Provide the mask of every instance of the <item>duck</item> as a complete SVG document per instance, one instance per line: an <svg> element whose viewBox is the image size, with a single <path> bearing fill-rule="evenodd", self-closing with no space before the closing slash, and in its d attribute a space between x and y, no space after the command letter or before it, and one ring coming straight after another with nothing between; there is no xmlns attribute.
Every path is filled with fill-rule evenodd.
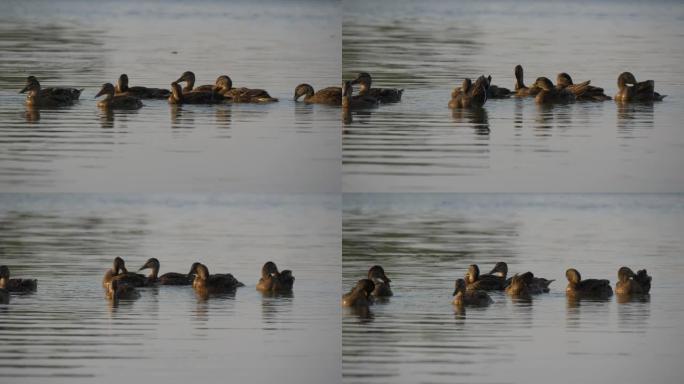
<svg viewBox="0 0 684 384"><path fill-rule="evenodd" d="M404 89L388 88L371 88L372 80L371 75L366 72L360 72L357 76L351 83L353 85L359 84L359 95L364 96L370 96L376 99L381 103L392 103L401 101L401 99Z"/></svg>
<svg viewBox="0 0 684 384"><path fill-rule="evenodd" d="M226 75L222 75L217 78L215 85L216 91L234 103L261 103L278 102L278 99L270 96L268 92L262 89L254 89L242 87L240 88L233 88L232 80Z"/></svg>
<svg viewBox="0 0 684 384"><path fill-rule="evenodd" d="M514 72L516 81L514 88L516 97L522 97L535 96L539 93L540 89L533 85L530 87L525 86L523 79L523 67L519 64L514 68Z"/></svg>
<svg viewBox="0 0 684 384"><path fill-rule="evenodd" d="M187 274L172 272L168 272L160 276L158 274L160 267L160 261L156 258L149 258L146 262L139 270L140 271L146 269L151 269L151 273L147 277L147 284L174 285L191 285L193 281L192 277Z"/></svg>
<svg viewBox="0 0 684 384"><path fill-rule="evenodd" d="M521 297L525 297L530 295L529 282L530 284L529 275L522 274L524 275L515 274L510 280L509 283L505 289L506 294L512 296Z"/></svg>
<svg viewBox="0 0 684 384"><path fill-rule="evenodd" d="M575 94L566 88L562 89L556 88L551 81L551 80L545 77L540 77L535 80L534 86L541 89L535 97L535 102L538 104L547 104L569 102L576 100ZM584 82L576 88L574 88L574 92L579 93L586 91L586 87L588 87L588 82Z"/></svg>
<svg viewBox="0 0 684 384"><path fill-rule="evenodd" d="M274 293L291 292L295 279L290 270L284 270L279 272L275 262L269 261L263 265L261 272L262 275L257 284L256 289L262 292L272 292Z"/></svg>
<svg viewBox="0 0 684 384"><path fill-rule="evenodd" d="M654 91L654 81L650 80L638 82L633 74L629 72L623 72L618 77L618 92L614 97L617 102L638 102L661 101L668 95L662 95Z"/></svg>
<svg viewBox="0 0 684 384"><path fill-rule="evenodd" d="M590 81L588 81L578 84L574 84L572 79L569 74L564 72L557 75L556 86L559 89L568 89L576 96L576 100L585 101L600 101L611 100L610 96L605 95L603 88L589 85ZM585 82L587 86L584 87Z"/></svg>
<svg viewBox="0 0 684 384"><path fill-rule="evenodd" d="M343 295L342 300L342 307L366 307L372 304L372 300L371 295L375 288L375 285L372 280L368 279L360 279L357 283L349 292Z"/></svg>
<svg viewBox="0 0 684 384"><path fill-rule="evenodd" d="M454 298L452 304L459 307L470 306L486 306L492 303L493 301L489 295L484 290L477 290L467 289L466 282L465 280L460 278L455 281L455 289L453 293Z"/></svg>
<svg viewBox="0 0 684 384"><path fill-rule="evenodd" d="M615 293L623 295L640 294L648 294L650 290L651 278L647 273L645 269L639 271L640 275L634 272L628 267L623 266L618 271L618 281L616 284Z"/></svg>
<svg viewBox="0 0 684 384"><path fill-rule="evenodd" d="M130 300L134 299L139 298L140 294L133 286L126 284L120 282L116 280L113 280L106 290L106 297L114 301L118 301L119 299Z"/></svg>
<svg viewBox="0 0 684 384"><path fill-rule="evenodd" d="M194 88L195 78L195 74L191 71L186 71L173 83L180 83L185 82L186 86L182 90L183 93L193 92L194 91L209 92L214 90L215 85L202 85Z"/></svg>
<svg viewBox="0 0 684 384"><path fill-rule="evenodd" d="M503 262L497 262L490 272L486 274L482 274L481 276L489 276L501 279L505 281L507 277L508 269L507 263Z"/></svg>
<svg viewBox="0 0 684 384"><path fill-rule="evenodd" d="M464 79L460 88L456 88L452 93L452 97L448 105L448 107L452 109L465 108L478 108L483 106L487 99L487 92L488 84L487 80L484 76L480 76L474 83L468 78Z"/></svg>
<svg viewBox="0 0 684 384"><path fill-rule="evenodd" d="M184 93L178 83L174 82L171 85L171 94L168 99L169 104L174 104L178 105L185 104L217 104L225 101L222 95L214 91L198 91L200 90Z"/></svg>
<svg viewBox="0 0 684 384"><path fill-rule="evenodd" d="M344 81L342 87L342 99L341 104L344 110L359 109L364 109L376 107L379 105L378 99L367 95L361 95L353 96L353 90L352 86L351 81Z"/></svg>
<svg viewBox="0 0 684 384"><path fill-rule="evenodd" d="M97 102L97 106L103 109L116 109L133 110L141 108L143 105L140 99L136 97L127 95L115 96L115 87L110 83L104 83L102 86L100 91L96 94L95 98L105 95L105 98Z"/></svg>
<svg viewBox="0 0 684 384"><path fill-rule="evenodd" d="M465 276L465 281L467 284L467 290L503 290L505 280L497 276L480 275L479 267L475 264L471 264L468 269Z"/></svg>
<svg viewBox="0 0 684 384"><path fill-rule="evenodd" d="M9 280L9 268L5 266L0 266L0 304L8 304L10 299L9 291L6 287Z"/></svg>
<svg viewBox="0 0 684 384"><path fill-rule="evenodd" d="M36 79L29 77L25 86L19 93L24 93L28 92L25 104L32 107L52 107L69 106L74 104L74 100L68 92L42 92L40 84Z"/></svg>
<svg viewBox="0 0 684 384"><path fill-rule="evenodd" d="M199 291L204 291L208 293L212 293L233 292L239 287L245 286L230 274L222 274L210 275L208 268L203 264L197 263L193 265L191 273L195 275L193 283L193 288Z"/></svg>
<svg viewBox="0 0 684 384"><path fill-rule="evenodd" d="M148 285L147 278L143 275L127 271L124 260L120 257L114 257L113 264L111 269L107 270L103 278L102 284L105 289L110 289L111 282L115 280L124 285L130 285L136 287L140 287Z"/></svg>
<svg viewBox="0 0 684 384"><path fill-rule="evenodd" d="M128 83L129 81L127 74L121 74L117 82L115 89L115 96L132 96L141 99L167 99L170 95L170 91L166 89L156 88L151 88L139 86L129 87Z"/></svg>
<svg viewBox="0 0 684 384"><path fill-rule="evenodd" d="M0 268L0 289L4 289L10 292L31 292L36 291L37 287L37 279L10 279L10 271L8 266L2 265Z"/></svg>
<svg viewBox="0 0 684 384"><path fill-rule="evenodd" d="M82 92L84 88L60 87L51 87L43 88L41 87L39 92L42 97L52 96L62 98L67 98L75 101L79 99ZM26 85L33 82L37 83L38 86L40 86L38 79L34 76L28 76L26 80Z"/></svg>
<svg viewBox="0 0 684 384"><path fill-rule="evenodd" d="M528 271L524 273L515 275L506 283L506 293L511 295L548 293L550 291L548 287L555 280L551 278L551 280L543 278L535 277L533 273Z"/></svg>
<svg viewBox="0 0 684 384"><path fill-rule="evenodd" d="M566 271L566 276L569 282L569 283L566 289L566 295L573 297L582 297L607 298L613 295L613 291L610 285L609 279L588 279L582 280L580 273L575 268L571 268Z"/></svg>
<svg viewBox="0 0 684 384"><path fill-rule="evenodd" d="M295 88L294 95L294 101L298 101L298 99L304 95L303 102L307 104L322 104L338 106L341 105L342 95L342 87L329 87L321 89L317 92L314 92L314 88L308 84L304 83L299 85Z"/></svg>
<svg viewBox="0 0 684 384"><path fill-rule="evenodd" d="M379 265L374 265L369 269L368 274L368 279L374 282L374 289L371 294L376 297L389 297L393 295L390 285L391 280L387 277L383 268Z"/></svg>
<svg viewBox="0 0 684 384"><path fill-rule="evenodd" d="M487 78L487 99L499 99L510 98L513 94L510 89L491 84L492 78L491 74Z"/></svg>

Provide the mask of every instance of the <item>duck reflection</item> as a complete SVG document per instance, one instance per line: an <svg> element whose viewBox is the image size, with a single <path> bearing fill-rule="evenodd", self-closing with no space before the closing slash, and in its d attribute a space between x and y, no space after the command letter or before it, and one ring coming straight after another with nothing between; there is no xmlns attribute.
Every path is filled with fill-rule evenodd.
<svg viewBox="0 0 684 384"><path fill-rule="evenodd" d="M554 106L547 104L536 104L537 114L535 118L535 124L534 128L538 136L547 136L549 135L548 131L553 128L554 113Z"/></svg>
<svg viewBox="0 0 684 384"><path fill-rule="evenodd" d="M261 307L262 311L262 318L265 324L272 324L282 322L280 320L283 313L287 312L291 312L293 304L294 296L293 292L280 293L272 292L261 292L262 298L262 303Z"/></svg>
<svg viewBox="0 0 684 384"><path fill-rule="evenodd" d="M25 106L25 111L24 115L26 122L31 123L35 123L39 121L41 116L40 112L40 108L34 106L28 105Z"/></svg>
<svg viewBox="0 0 684 384"><path fill-rule="evenodd" d="M98 112L98 117L100 121L101 128L106 129L112 129L114 126L114 113L112 109L104 108L106 109L100 109L99 107Z"/></svg>
<svg viewBox="0 0 684 384"><path fill-rule="evenodd" d="M471 125L477 135L487 136L490 132L487 110L484 108L466 108L464 109L458 108L452 110L452 117L456 123L461 124L465 123Z"/></svg>
<svg viewBox="0 0 684 384"><path fill-rule="evenodd" d="M224 106L220 106L215 109L215 119L218 127L221 128L228 129L231 127L232 117L232 112L231 105L226 105Z"/></svg>
<svg viewBox="0 0 684 384"><path fill-rule="evenodd" d="M343 308L345 314L353 316L359 319L360 323L369 323L374 321L374 315L372 311L369 306L359 306L355 307L347 307Z"/></svg>
<svg viewBox="0 0 684 384"><path fill-rule="evenodd" d="M182 105L174 104L169 104L170 109L171 125L172 129L193 128L194 126L194 111L184 109Z"/></svg>
<svg viewBox="0 0 684 384"><path fill-rule="evenodd" d="M616 103L617 111L617 128L620 135L624 137L633 137L634 132L641 129L653 129L654 125L654 102L644 102L642 103Z"/></svg>
<svg viewBox="0 0 684 384"><path fill-rule="evenodd" d="M616 294L616 299L618 303L618 327L642 333L648 329L647 325L650 318L650 295L638 295Z"/></svg>

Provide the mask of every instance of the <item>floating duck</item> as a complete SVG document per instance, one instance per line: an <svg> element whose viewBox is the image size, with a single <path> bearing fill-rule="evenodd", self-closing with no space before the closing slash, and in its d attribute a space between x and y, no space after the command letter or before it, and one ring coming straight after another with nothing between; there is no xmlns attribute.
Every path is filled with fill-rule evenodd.
<svg viewBox="0 0 684 384"><path fill-rule="evenodd" d="M605 95L603 88L593 86L589 85L590 81L588 81L578 84L574 84L572 79L568 73L559 73L557 76L556 87L561 90L563 89L567 89L575 95L576 100L585 101L583 100L594 101L598 101L611 100L610 96Z"/></svg>
<svg viewBox="0 0 684 384"><path fill-rule="evenodd" d="M127 95L115 96L115 87L110 83L104 83L102 86L100 91L96 94L95 98L105 95L104 99L98 101L97 106L103 109L121 109L132 110L141 108L143 105L140 99L136 97Z"/></svg>
<svg viewBox="0 0 684 384"><path fill-rule="evenodd" d="M303 102L309 104L322 104L340 106L342 97L342 91L341 87L329 87L322 89L317 92L314 92L314 88L310 85L305 83L297 86L294 93L294 100L296 101L304 95Z"/></svg>
<svg viewBox="0 0 684 384"><path fill-rule="evenodd" d="M483 106L487 99L487 91L489 83L484 76L480 76L473 84L469 78L464 79L460 88L454 89L450 102L448 103L448 107L452 109L467 108L478 108Z"/></svg>
<svg viewBox="0 0 684 384"><path fill-rule="evenodd" d="M215 85L202 85L194 88L195 78L195 74L190 71L186 71L173 83L178 83L185 82L186 86L182 90L183 93L186 93L194 91L209 92L214 90Z"/></svg>
<svg viewBox="0 0 684 384"><path fill-rule="evenodd" d="M379 265L375 265L370 268L368 272L368 279L374 282L375 287L372 293L373 296L378 297L388 297L393 295L390 285L391 280L387 277L383 268Z"/></svg>
<svg viewBox="0 0 684 384"><path fill-rule="evenodd" d="M342 306L347 307L366 307L372 304L372 300L371 295L375 287L375 285L372 280L366 279L360 279L357 283L349 292L343 295L342 300Z"/></svg>
<svg viewBox="0 0 684 384"><path fill-rule="evenodd" d="M632 73L628 72L624 72L619 75L617 82L618 84L618 92L615 96L615 100L619 102L638 102L661 101L668 95L662 95L654 91L654 81L650 80L638 82Z"/></svg>
<svg viewBox="0 0 684 384"><path fill-rule="evenodd" d="M273 293L291 292L295 279L290 270L284 270L279 272L275 263L270 261L265 263L261 271L262 276L261 277L257 284L256 289L263 292L275 292Z"/></svg>
<svg viewBox="0 0 684 384"><path fill-rule="evenodd" d="M74 100L70 93L66 92L43 92L38 81L30 76L27 80L27 84L19 93L24 93L28 92L25 104L31 107L56 107L73 105Z"/></svg>
<svg viewBox="0 0 684 384"><path fill-rule="evenodd" d="M381 103L392 103L401 101L401 99L404 89L388 88L371 88L372 80L371 75L366 72L360 72L357 76L351 83L351 85L359 84L359 96L369 96L377 100Z"/></svg>
<svg viewBox="0 0 684 384"><path fill-rule="evenodd" d="M195 275L192 287L199 291L203 291L207 293L212 293L233 292L239 287L245 286L230 274L222 274L210 275L207 267L203 264L196 262L190 272Z"/></svg>
<svg viewBox="0 0 684 384"><path fill-rule="evenodd" d="M475 264L471 264L468 269L465 276L465 281L467 285L467 290L503 290L504 288L505 279L503 279L498 276L480 275L479 267Z"/></svg>
<svg viewBox="0 0 684 384"><path fill-rule="evenodd" d="M193 278L190 275L181 273L171 272L166 273L160 276L158 274L160 267L160 261L156 258L149 258L146 262L139 270L140 271L146 269L151 269L151 273L147 277L148 284L173 285L192 285Z"/></svg>
<svg viewBox="0 0 684 384"><path fill-rule="evenodd" d="M467 306L486 306L492 303L493 301L489 295L485 291L476 289L467 289L465 279L457 279L455 282L455 289L453 293L454 298L452 304L460 307Z"/></svg>
<svg viewBox="0 0 684 384"><path fill-rule="evenodd" d="M378 106L378 101L377 99L367 95L361 95L353 96L353 90L352 86L351 81L344 81L342 87L342 98L341 105L345 110L373 108Z"/></svg>
<svg viewBox="0 0 684 384"><path fill-rule="evenodd" d="M262 89L254 89L242 87L240 88L233 88L232 81L228 75L223 75L216 79L216 88L219 93L234 103L263 103L276 102L279 100L270 96L268 92Z"/></svg>
<svg viewBox="0 0 684 384"><path fill-rule="evenodd" d="M225 100L222 95L214 91L203 91L197 90L185 93L181 89L180 85L174 81L171 85L171 96L169 96L168 101L171 104L181 105L182 104L216 104L221 103Z"/></svg>
<svg viewBox="0 0 684 384"><path fill-rule="evenodd" d="M10 292L31 292L37 289L37 279L10 279L10 271L8 266L2 265L0 268L0 289L4 289Z"/></svg>
<svg viewBox="0 0 684 384"><path fill-rule="evenodd" d="M156 88L151 88L139 86L129 87L128 83L129 81L127 74L121 74L117 82L115 89L115 96L123 96L123 95L136 97L142 99L167 99L170 95L170 91L166 89Z"/></svg>
<svg viewBox="0 0 684 384"><path fill-rule="evenodd" d="M618 281L616 284L615 293L623 295L642 294L649 294L652 277L648 275L646 270L641 270L636 273L634 273L630 268L622 266L618 271Z"/></svg>
<svg viewBox="0 0 684 384"><path fill-rule="evenodd" d="M582 297L605 298L612 296L613 292L608 279L588 279L582 280L580 273L575 269L571 268L566 271L566 276L569 282L569 283L566 289L566 295L573 297Z"/></svg>

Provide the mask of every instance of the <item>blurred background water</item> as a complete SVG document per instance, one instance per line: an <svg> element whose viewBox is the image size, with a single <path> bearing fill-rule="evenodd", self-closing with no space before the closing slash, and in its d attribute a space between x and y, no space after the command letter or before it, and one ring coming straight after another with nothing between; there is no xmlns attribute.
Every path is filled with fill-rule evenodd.
<svg viewBox="0 0 684 384"><path fill-rule="evenodd" d="M387 302L373 304L368 313L343 310L343 383L418 383L611 382L678 382L684 371L680 361L684 348L684 305L681 300L684 244L680 231L684 223L684 195L504 194L345 194L343 204L343 290L347 290L375 264L382 265L391 281L394 294ZM456 313L451 303L455 279L462 278L469 264L476 263L487 273L497 261L507 261L510 275L530 270L537 276L555 279L548 294L534 296L531 301L514 300L499 292L491 292L494 303L486 308L467 308L464 315ZM565 269L576 267L584 278L606 278L614 288L619 266L646 269L654 277L650 298L620 304L615 297L605 301L568 302L565 295Z"/></svg>
<svg viewBox="0 0 684 384"><path fill-rule="evenodd" d="M0 194L0 263L10 266L12 277L38 278L37 293L11 295L9 304L0 304L0 381L10 383L63 382L103 383L150 382L186 383L199 380L251 383L339 382L341 354L340 347L340 198L333 195L288 195L30 194ZM106 299L100 281L116 256L123 257L129 270L138 270L150 256L160 259L160 274L171 271L186 273L195 260L207 265L211 273L231 273L245 285L235 293L213 296L206 300L196 295L191 287L167 286L139 289L141 296L138 300L121 300L116 306ZM280 269L291 269L296 279L292 296L265 297L254 289L264 262L272 259Z"/></svg>
<svg viewBox="0 0 684 384"><path fill-rule="evenodd" d="M373 86L405 88L402 102L352 114L352 122L345 125L343 140L343 191L348 192L377 192L400 191L425 192L678 192L684 190L683 158L684 133L682 129L684 85L684 47L680 42L684 36L684 5L679 1L594 1L550 2L530 0L520 1L368 1L344 0L343 5L343 79L353 79L360 70L373 75ZM654 79L657 91L668 96L663 102L650 105L617 106L613 101L600 103L586 102L543 108L536 105L533 99L488 100L482 112L461 111L453 113L447 106L453 87L460 86L462 79L491 74L496 85L514 89L514 65L522 64L528 86L540 75L555 79L558 72L568 72L575 82L589 80L612 97L617 91L616 78L622 71L631 71L640 80Z"/></svg>
<svg viewBox="0 0 684 384"><path fill-rule="evenodd" d="M296 85L306 82L317 88L340 84L341 14L339 1L221 1L203 0L198 2L156 1L9 0L3 2L0 23L0 186L3 191L132 192L216 192L334 192L340 189L340 161L339 108L295 104L292 100ZM104 82L115 82L121 73L128 73L131 86L167 87L188 69L197 75L197 85L213 83L218 75L229 74L234 85L265 89L281 102L265 105L242 104L236 105L170 107L166 100L146 100L139 111L106 113L96 109L94 96ZM60 85L86 88L76 106L34 111L23 106L25 95L18 94L28 75L38 76L42 86Z"/></svg>

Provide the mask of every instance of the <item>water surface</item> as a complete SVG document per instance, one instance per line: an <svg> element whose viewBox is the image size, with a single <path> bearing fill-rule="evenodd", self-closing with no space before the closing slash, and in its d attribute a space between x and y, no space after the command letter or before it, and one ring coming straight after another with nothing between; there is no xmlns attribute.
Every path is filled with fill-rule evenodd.
<svg viewBox="0 0 684 384"><path fill-rule="evenodd" d="M13 1L4 2L0 23L0 157L0 187L3 191L132 192L211 192L215 191L330 192L339 190L340 153L339 108L295 104L292 99L296 84L307 82L318 88L340 83L340 14L338 2L298 1L203 1L190 3L179 1L150 2L142 1ZM131 84L166 88L186 70L195 71L198 85L213 83L218 75L229 74L235 85L266 89L281 102L267 105L235 105L170 107L165 100L146 100L139 111L103 113L95 106L94 96L104 82L115 82L121 73L127 73ZM29 73L38 77L43 85L67 85L85 88L79 103L67 108L33 110L23 107L24 95L17 94Z"/></svg>
<svg viewBox="0 0 684 384"><path fill-rule="evenodd" d="M343 140L343 188L345 192L431 191L478 192L678 192L684 190L684 178L679 170L684 166L684 132L681 128L684 90L684 50L680 42L684 36L684 7L681 2L658 1L645 3L626 1L565 2L397 1L392 2L351 0L343 2L343 77L348 80L361 70L373 74L373 86L405 88L402 102L352 114L352 122L345 126ZM514 82L513 68L517 64L523 65L527 85L540 75L554 80L558 72L568 72L576 82L587 80L614 96L618 74L629 69L639 79L654 79L658 91L669 96L661 103L621 107L612 102L571 104L542 109L532 99L488 100L482 112L453 112L446 107L452 90L466 77L492 74L494 84L512 89Z"/></svg>
<svg viewBox="0 0 684 384"><path fill-rule="evenodd" d="M340 381L340 210L338 197L321 195L122 195L0 194L0 263L9 265L13 276L38 278L38 291L32 294L12 295L9 304L0 304L0 372L4 382L20 383L55 382L111 383L125 381L185 383L201 378L207 381L265 383L272 382L295 383ZM101 284L102 276L117 255L125 258L129 270L137 270L150 256L160 259L161 272L187 272L194 261L204 262L212 273L231 273L246 285L233 294L216 295L206 300L196 295L191 287L140 288L141 297L136 300L122 300L116 305L105 299ZM296 280L292 296L267 297L254 290L262 264L271 259L282 269L292 269Z"/></svg>
<svg viewBox="0 0 684 384"><path fill-rule="evenodd" d="M343 382L348 383L419 383L608 382L678 382L683 372L681 356L684 351L684 306L681 302L684 242L680 233L684 220L684 195L538 195L396 194L362 195L345 194L343 208L343 285L346 290L357 280L364 277L370 265L381 264L392 281L394 296L384 303L375 303L368 314L343 310ZM532 270L536 275L552 279L551 292L526 301L515 301L501 293L492 293L493 303L489 308L469 308L461 315L451 305L454 280L463 276L468 265L475 262L487 271L498 261L507 261L511 273ZM584 278L607 278L614 287L618 267L624 265L647 269L654 281L649 300L620 303L616 300L568 302L565 295L565 269L576 267Z"/></svg>

